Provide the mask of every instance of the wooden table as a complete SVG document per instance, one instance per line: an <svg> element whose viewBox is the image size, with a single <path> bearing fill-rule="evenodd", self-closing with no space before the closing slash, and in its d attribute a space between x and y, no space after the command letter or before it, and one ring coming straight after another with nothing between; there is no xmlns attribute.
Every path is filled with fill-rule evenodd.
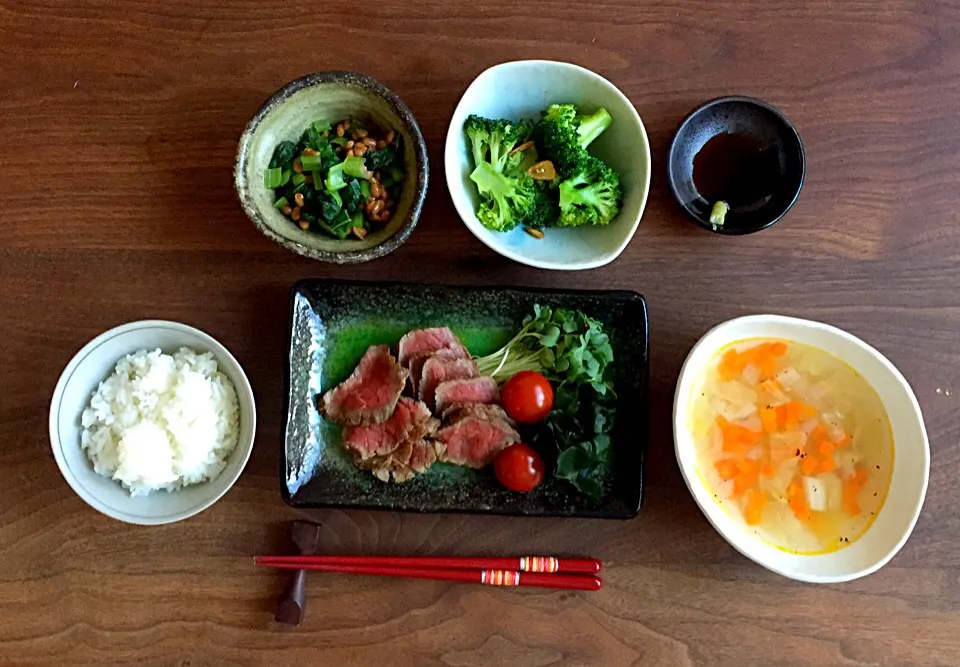
<svg viewBox="0 0 960 667"><path fill-rule="evenodd" d="M0 574L0 664L300 665L429 666L960 665L960 379L956 371L960 346L960 7L954 2L683 2L539 3L393 0L359 6L252 2L0 1ZM639 290L649 299L652 336L652 423L646 506L634 521L538 520L334 511L300 514L280 502L277 475L288 288L307 276ZM670 404L681 361L695 340L713 324L736 315L770 311L817 318L857 333L887 355L912 382L926 416L934 456L927 501L914 534L900 554L880 572L851 584L819 587L786 581L739 556L707 524L681 481L672 451ZM656 162L651 195L639 232L619 260L604 269L571 274L533 270L495 256L469 234L454 212L442 177L442 148L448 119L465 86L488 65L524 57L572 60L609 77L632 99L647 127ZM189 322L223 340L246 367L258 399L260 427L253 456L237 486L212 509L182 524L134 528L103 517L84 504L60 477L48 446L47 405L59 372L76 350L97 333L125 321L157 317ZM427 139L434 175L421 223L409 242L389 258L340 269L299 258L264 239L240 212L230 179L235 146L243 125L269 93L304 72L353 68L382 80L410 104ZM759 96L781 107L799 128L807 148L808 178L798 203L781 224L748 238L720 238L686 221L667 193L663 163L673 130L688 110L706 99L731 92ZM331 552L416 554L589 553L608 561L607 586L598 594L500 590L467 585L316 575L308 582L312 601L304 625L292 631L272 623L273 602L286 577L253 568L252 554L287 550L288 523L299 516L320 520Z"/></svg>

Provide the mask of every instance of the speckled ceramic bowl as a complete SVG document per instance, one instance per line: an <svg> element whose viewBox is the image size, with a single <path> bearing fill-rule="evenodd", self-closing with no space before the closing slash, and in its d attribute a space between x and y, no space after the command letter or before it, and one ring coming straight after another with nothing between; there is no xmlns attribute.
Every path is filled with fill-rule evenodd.
<svg viewBox="0 0 960 667"><path fill-rule="evenodd" d="M270 97L249 122L240 139L235 165L235 186L244 212L266 236L294 252L322 261L343 264L357 263L379 258L393 251L405 242L417 224L428 186L428 158L422 134L412 113L400 98L376 80L354 72L331 71L311 74L287 84ZM320 117L335 121L345 118L356 118L386 129L392 129L403 137L406 178L396 212L389 224L361 240L352 239L339 240L314 232L303 231L273 207L272 191L263 185L263 175L276 145L285 140L297 141L306 127Z"/></svg>

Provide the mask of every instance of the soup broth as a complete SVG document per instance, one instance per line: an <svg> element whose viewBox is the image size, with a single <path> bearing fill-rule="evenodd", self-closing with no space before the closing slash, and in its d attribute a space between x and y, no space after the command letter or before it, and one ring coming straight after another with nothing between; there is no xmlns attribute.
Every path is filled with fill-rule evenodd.
<svg viewBox="0 0 960 667"><path fill-rule="evenodd" d="M847 547L866 531L883 505L892 477L894 446L890 421L876 391L848 365L821 349L786 340L754 339L731 345L718 352L701 379L692 403L690 427L696 447L699 473L718 502L730 516L741 519L766 542L793 553L820 553Z"/></svg>

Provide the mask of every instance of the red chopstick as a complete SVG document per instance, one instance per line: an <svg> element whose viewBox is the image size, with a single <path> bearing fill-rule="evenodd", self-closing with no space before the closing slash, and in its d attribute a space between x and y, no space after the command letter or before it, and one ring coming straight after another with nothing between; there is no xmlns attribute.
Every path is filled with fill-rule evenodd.
<svg viewBox="0 0 960 667"><path fill-rule="evenodd" d="M287 562L264 557L256 557L256 565L277 568L381 576L464 582L500 586L516 586L593 591L599 590L603 584L602 580L596 576L580 574L567 574L528 572L498 569L450 569L431 567L403 567L399 566L319 563L294 558Z"/></svg>
<svg viewBox="0 0 960 667"><path fill-rule="evenodd" d="M301 555L299 556L259 556L255 559L257 564L267 566L281 564L293 564L300 563L324 565L402 567L457 569L486 569L509 570L533 573L574 573L597 574L602 570L602 563L595 559L540 557L485 558L481 557L438 557L434 556L416 557L380 556L319 556ZM296 569L307 569L305 566Z"/></svg>

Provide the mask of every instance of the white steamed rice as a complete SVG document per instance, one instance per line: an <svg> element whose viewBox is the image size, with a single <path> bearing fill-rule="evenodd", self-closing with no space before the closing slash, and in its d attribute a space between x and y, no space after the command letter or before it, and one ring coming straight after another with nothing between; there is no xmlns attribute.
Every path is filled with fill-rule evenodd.
<svg viewBox="0 0 960 667"><path fill-rule="evenodd" d="M97 473L121 482L133 496L145 495L157 490L173 490L215 478L223 469L238 440L239 414L237 395L232 382L220 371L212 354L182 348L173 355L143 350L127 356L118 361L113 374L101 383L83 413L81 442Z"/></svg>

